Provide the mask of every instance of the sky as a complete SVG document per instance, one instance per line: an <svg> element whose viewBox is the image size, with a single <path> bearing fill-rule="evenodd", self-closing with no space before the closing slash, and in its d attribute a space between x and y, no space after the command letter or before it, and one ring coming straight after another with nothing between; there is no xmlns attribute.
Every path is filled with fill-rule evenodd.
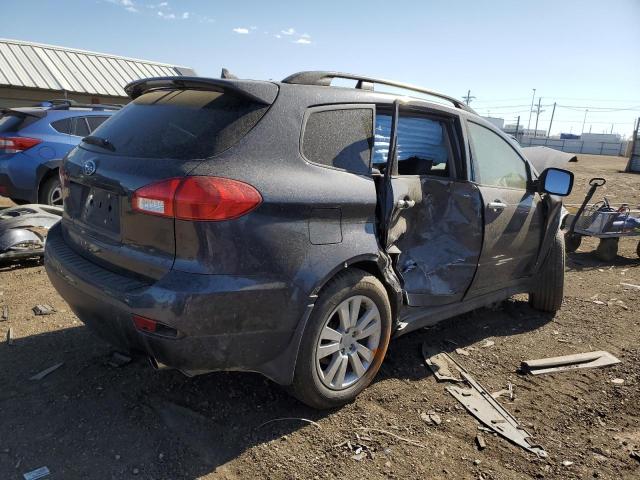
<svg viewBox="0 0 640 480"><path fill-rule="evenodd" d="M143 0L1 0L0 38L25 40L192 67L201 76L219 76L223 66L241 78L280 79L301 70L335 70L392 79L433 89L459 98L471 91L471 106L481 114L504 118L507 123L514 123L519 114L521 125L527 126L534 87L536 104L542 98L538 129L548 129L554 101L557 105L551 133L580 133L587 108L585 131L631 134L635 118L640 117L640 0L486 1L458 0L324 0L320 2L291 1ZM532 114L531 129L535 126L536 114Z"/></svg>

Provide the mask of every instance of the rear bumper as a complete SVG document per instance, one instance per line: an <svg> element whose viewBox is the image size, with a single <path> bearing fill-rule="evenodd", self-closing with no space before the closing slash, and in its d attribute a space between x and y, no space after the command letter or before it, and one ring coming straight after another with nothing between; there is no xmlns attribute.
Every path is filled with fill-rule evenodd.
<svg viewBox="0 0 640 480"><path fill-rule="evenodd" d="M152 284L115 273L100 267L79 255L66 244L59 223L49 231L45 252L45 266L51 282L81 321L102 338L121 349L144 352L166 366L190 373L224 370L256 371L284 384L291 382L297 351L297 328L307 312L306 303L293 301L291 288L284 283L273 279L224 275L202 275L171 271L160 280ZM180 338L168 338L141 332L134 327L132 320L134 314L153 319L179 330ZM302 308L295 308L295 303L301 304Z"/></svg>

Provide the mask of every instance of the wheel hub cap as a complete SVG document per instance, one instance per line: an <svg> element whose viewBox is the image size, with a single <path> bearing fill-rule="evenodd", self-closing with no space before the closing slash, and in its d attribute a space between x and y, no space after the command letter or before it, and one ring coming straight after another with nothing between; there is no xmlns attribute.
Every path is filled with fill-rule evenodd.
<svg viewBox="0 0 640 480"><path fill-rule="evenodd" d="M342 390L354 384L363 377L373 362L380 340L382 328L380 313L376 305L369 297L357 295L348 298L339 304L330 314L325 322L316 347L316 366L320 378L324 385L335 390Z"/></svg>

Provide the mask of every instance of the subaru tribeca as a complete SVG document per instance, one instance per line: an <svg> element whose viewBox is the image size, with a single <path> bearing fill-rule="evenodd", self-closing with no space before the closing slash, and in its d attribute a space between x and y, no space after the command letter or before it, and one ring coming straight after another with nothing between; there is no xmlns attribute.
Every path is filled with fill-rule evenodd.
<svg viewBox="0 0 640 480"><path fill-rule="evenodd" d="M119 348L143 352L156 364L195 374L219 370L255 371L285 386L300 400L319 409L349 402L375 378L391 338L520 293L528 293L533 307L550 312L559 309L563 298L564 238L558 233L560 197L571 192L572 173L552 168L538 174L521 152L518 145L455 98L400 83L333 72L301 72L280 82L173 77L138 80L125 88L132 101L67 155L61 170L64 217L49 233L44 261L51 281L79 318L97 334ZM437 102L373 90L376 83L430 96ZM333 87L330 82L337 77L355 80L356 88Z"/></svg>

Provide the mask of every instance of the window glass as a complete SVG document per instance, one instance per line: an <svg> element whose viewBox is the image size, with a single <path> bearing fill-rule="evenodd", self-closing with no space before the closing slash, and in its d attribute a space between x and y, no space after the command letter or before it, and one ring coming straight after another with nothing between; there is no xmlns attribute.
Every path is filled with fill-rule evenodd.
<svg viewBox="0 0 640 480"><path fill-rule="evenodd" d="M51 123L51 125L54 129L60 133L71 135L72 134L72 130L71 121L68 117L64 119L58 120Z"/></svg>
<svg viewBox="0 0 640 480"><path fill-rule="evenodd" d="M490 130L482 126L469 122L469 133L473 146L477 168L478 180L481 184L502 187L526 189L527 177L527 172L525 163L508 143Z"/></svg>
<svg viewBox="0 0 640 480"><path fill-rule="evenodd" d="M178 160L198 159L210 157L231 147L252 129L267 111L268 107L254 102L249 99L228 93L199 90L163 90L152 90L140 96L112 116L94 134L107 139L114 146L114 154L145 158L170 158ZM82 144L90 150L92 145Z"/></svg>
<svg viewBox="0 0 640 480"><path fill-rule="evenodd" d="M110 117L104 116L87 116L86 119L89 125L90 131L92 132L101 125L104 121L108 119Z"/></svg>
<svg viewBox="0 0 640 480"><path fill-rule="evenodd" d="M449 176L450 150L447 135L447 129L441 121L420 116L400 114L398 126L398 173L402 175L424 175ZM391 115L385 114L376 114L376 121L374 156L374 164L386 164L390 140L391 124Z"/></svg>
<svg viewBox="0 0 640 480"><path fill-rule="evenodd" d="M359 108L355 109L328 110L311 113L305 126L302 150L305 157L312 162L343 169L359 174L369 174L373 132L373 109L367 109Z"/></svg>
<svg viewBox="0 0 640 480"><path fill-rule="evenodd" d="M89 128L87 123L84 117L74 117L72 120L74 133L73 134L77 136L84 137L89 135Z"/></svg>

